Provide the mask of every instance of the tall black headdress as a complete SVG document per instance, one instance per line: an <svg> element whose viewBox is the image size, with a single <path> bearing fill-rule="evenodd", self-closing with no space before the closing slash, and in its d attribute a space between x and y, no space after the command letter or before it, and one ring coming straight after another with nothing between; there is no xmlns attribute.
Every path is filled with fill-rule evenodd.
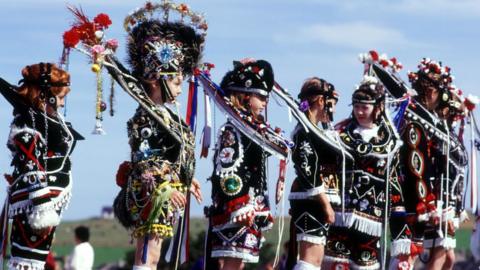
<svg viewBox="0 0 480 270"><path fill-rule="evenodd" d="M243 62L237 61L233 61L234 69L231 71L227 72L219 86L227 92L235 91L253 94L257 94L261 96L268 97L274 83L274 74L270 63L264 60L255 60Z"/></svg>

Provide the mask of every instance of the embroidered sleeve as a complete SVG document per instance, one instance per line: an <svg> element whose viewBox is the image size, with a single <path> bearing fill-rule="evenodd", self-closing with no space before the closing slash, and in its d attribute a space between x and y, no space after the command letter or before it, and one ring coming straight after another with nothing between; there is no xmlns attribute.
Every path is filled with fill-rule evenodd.
<svg viewBox="0 0 480 270"><path fill-rule="evenodd" d="M296 194L305 198L319 194L324 192L324 187L320 169L318 149L315 149L315 145L309 140L304 132L298 131L294 136L295 146L292 154L292 158L297 175L298 180L303 194Z"/></svg>
<svg viewBox="0 0 480 270"><path fill-rule="evenodd" d="M409 226L407 222L405 206L405 199L402 188L401 181L399 177L398 170L398 159L396 159L392 166L393 170L392 175L390 178L390 188L391 192L390 197L390 220L389 220L391 236L392 245L391 250L391 256L394 257L400 255L410 255L411 237L411 232Z"/></svg>
<svg viewBox="0 0 480 270"><path fill-rule="evenodd" d="M13 126L10 133L8 145L13 155L12 165L15 167L15 173L18 175L22 175L28 173L35 174L35 172L40 172L44 173L45 167L44 156L46 156L47 152L44 140L41 134L37 131L27 127L20 128Z"/></svg>

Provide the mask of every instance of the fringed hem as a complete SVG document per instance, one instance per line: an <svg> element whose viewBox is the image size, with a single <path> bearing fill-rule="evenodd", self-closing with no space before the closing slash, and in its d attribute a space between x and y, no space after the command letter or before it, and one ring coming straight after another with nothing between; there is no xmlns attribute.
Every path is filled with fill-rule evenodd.
<svg viewBox="0 0 480 270"><path fill-rule="evenodd" d="M424 246L424 248L441 247L442 247L447 250L456 248L456 240L455 238L447 237L446 238L426 239L425 239L423 244Z"/></svg>
<svg viewBox="0 0 480 270"><path fill-rule="evenodd" d="M345 213L345 223L343 222L342 217L342 212L335 212L335 221L334 225L340 227L353 228L360 232L370 235L380 237L382 233L382 223L374 220L372 220L366 217L361 216L354 212Z"/></svg>
<svg viewBox="0 0 480 270"><path fill-rule="evenodd" d="M132 235L135 238L141 238L145 236L146 235L153 235L157 236L162 239L169 238L173 236L173 227L169 225L157 224L153 224L149 225L144 225L134 229Z"/></svg>
<svg viewBox="0 0 480 270"><path fill-rule="evenodd" d="M43 270L45 266L45 262L36 260L17 257L11 257L8 262L8 269L11 270L22 270L26 269L31 270Z"/></svg>
<svg viewBox="0 0 480 270"><path fill-rule="evenodd" d="M28 214L28 222L33 229L39 229L46 228L59 225L60 223L60 217L58 213L53 209L48 209L50 210L40 211L32 211L32 213Z"/></svg>
<svg viewBox="0 0 480 270"><path fill-rule="evenodd" d="M341 205L341 199L339 195L337 194L332 194L328 193L328 189L326 193L326 194L331 204L336 205Z"/></svg>
<svg viewBox="0 0 480 270"><path fill-rule="evenodd" d="M259 259L259 256L236 251L226 250L214 250L216 251L212 251L212 255L211 256L215 258L227 257L232 258L237 258L241 259L245 263L258 263Z"/></svg>
<svg viewBox="0 0 480 270"><path fill-rule="evenodd" d="M288 198L290 200L297 200L308 199L313 196L323 193L325 193L325 189L323 185L318 187L317 187L301 192L290 192L290 194Z"/></svg>
<svg viewBox="0 0 480 270"><path fill-rule="evenodd" d="M392 243L390 253L391 253L391 257L395 257L399 255L410 255L411 241L410 239L397 239L399 240L394 240Z"/></svg>
<svg viewBox="0 0 480 270"><path fill-rule="evenodd" d="M9 218L13 218L15 216L23 213L30 214L34 212L48 211L52 210L57 211L62 211L68 208L69 203L72 195L71 192L71 183L57 197L52 198L49 202L35 206L33 205L31 200L27 200L18 202L9 206Z"/></svg>
<svg viewBox="0 0 480 270"><path fill-rule="evenodd" d="M297 234L296 238L297 242L300 241L308 242L311 243L325 246L326 244L326 237L324 236L316 236L305 234Z"/></svg>
<svg viewBox="0 0 480 270"><path fill-rule="evenodd" d="M35 229L40 229L60 225L61 214L68 206L70 201L71 195L70 191L66 193L57 197L46 203L37 206L33 206L31 201L26 201L26 206L18 207L9 210L9 217L12 218L17 215L24 213L26 213L28 217L28 221L31 227ZM60 210L60 214L56 212Z"/></svg>

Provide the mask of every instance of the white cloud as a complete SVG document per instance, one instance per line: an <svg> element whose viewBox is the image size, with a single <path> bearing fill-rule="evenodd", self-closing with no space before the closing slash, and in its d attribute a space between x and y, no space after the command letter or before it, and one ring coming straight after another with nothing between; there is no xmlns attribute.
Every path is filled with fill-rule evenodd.
<svg viewBox="0 0 480 270"><path fill-rule="evenodd" d="M401 31L383 26L365 22L347 22L349 23L327 24L321 23L307 26L297 31L297 33L288 35L278 34L274 36L274 40L278 42L297 43L308 43L319 42L324 44L356 49L365 49L383 47L393 47L419 46L420 44L409 40Z"/></svg>
<svg viewBox="0 0 480 270"><path fill-rule="evenodd" d="M331 1L321 0L312 0L313 2L320 3L328 3L337 5L346 10L373 10L387 12L398 12L411 15L432 16L448 16L448 18L460 18L480 16L480 1L476 0L400 0L396 1L382 0L363 0L361 1L355 0Z"/></svg>

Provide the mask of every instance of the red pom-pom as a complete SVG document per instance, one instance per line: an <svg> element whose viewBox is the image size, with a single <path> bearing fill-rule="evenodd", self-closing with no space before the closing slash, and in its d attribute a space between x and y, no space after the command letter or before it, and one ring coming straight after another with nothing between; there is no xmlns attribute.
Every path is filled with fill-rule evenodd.
<svg viewBox="0 0 480 270"><path fill-rule="evenodd" d="M68 48L72 48L76 46L79 43L80 39L80 35L76 30L76 28L72 28L72 29L68 31L63 34L63 40L64 46Z"/></svg>
<svg viewBox="0 0 480 270"><path fill-rule="evenodd" d="M426 211L426 207L425 203L421 202L417 204L416 209L417 214L424 214Z"/></svg>
<svg viewBox="0 0 480 270"><path fill-rule="evenodd" d="M94 22L101 28L108 28L112 23L112 22L107 14L101 13L94 18Z"/></svg>
<svg viewBox="0 0 480 270"><path fill-rule="evenodd" d="M429 193L426 197L426 202L431 202L435 201L436 197L433 193Z"/></svg>
<svg viewBox="0 0 480 270"><path fill-rule="evenodd" d="M388 61L387 60L383 60L383 59L379 61L380 65L382 65L384 67L388 67L389 65Z"/></svg>
<svg viewBox="0 0 480 270"><path fill-rule="evenodd" d="M120 187L122 188L125 187L126 183L127 183L128 177L131 171L131 162L125 161L119 165L116 176L116 184Z"/></svg>
<svg viewBox="0 0 480 270"><path fill-rule="evenodd" d="M410 251L410 255L412 256L419 255L419 254L423 253L423 246L417 245L413 243L411 243Z"/></svg>
<svg viewBox="0 0 480 270"><path fill-rule="evenodd" d="M465 99L464 103L466 108L467 108L468 111L473 111L475 108L475 104L469 100L468 98L466 99Z"/></svg>
<svg viewBox="0 0 480 270"><path fill-rule="evenodd" d="M373 50L372 50L370 51L369 52L370 56L371 55L373 61L375 62L379 60L379 56L377 52Z"/></svg>

